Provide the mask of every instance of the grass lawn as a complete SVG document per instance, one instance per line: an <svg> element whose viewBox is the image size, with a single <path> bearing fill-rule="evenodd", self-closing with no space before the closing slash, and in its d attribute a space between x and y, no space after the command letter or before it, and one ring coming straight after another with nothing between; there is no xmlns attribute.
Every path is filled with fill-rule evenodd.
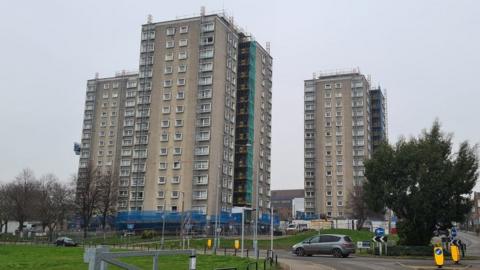
<svg viewBox="0 0 480 270"><path fill-rule="evenodd" d="M0 245L0 269L38 270L42 269L58 269L87 270L87 264L83 263L83 256L84 250L81 248L71 248L48 246L24 245ZM238 267L238 269L245 269L247 265L251 260L243 258L228 256L197 255L197 269L202 270L213 269L225 267ZM176 256L160 257L159 264L160 269L188 269L188 256ZM136 258L128 258L123 261L131 263L142 269L151 269L152 265L152 257L140 257ZM113 267L109 267L109 269L120 269ZM260 270L264 263L260 263Z"/></svg>
<svg viewBox="0 0 480 270"><path fill-rule="evenodd" d="M307 238L319 234L338 234L347 235L352 238L353 242L371 240L373 236L373 233L366 231L359 231L344 229L327 229L319 231L309 231L292 235L278 237L274 238L274 249L284 249L289 250L291 246L306 239ZM240 237L234 239L230 238L221 238L220 245L221 249L225 248L230 249L234 249L234 240L236 239L240 240ZM190 248L203 249L207 243L207 239L195 239L190 241ZM181 248L181 240L165 240L165 248ZM264 239L258 241L260 249L270 249L270 240ZM251 250L253 249L253 240L245 240L245 248ZM157 243L155 244L148 244L149 248L154 248L160 244ZM211 238L213 242L213 238Z"/></svg>

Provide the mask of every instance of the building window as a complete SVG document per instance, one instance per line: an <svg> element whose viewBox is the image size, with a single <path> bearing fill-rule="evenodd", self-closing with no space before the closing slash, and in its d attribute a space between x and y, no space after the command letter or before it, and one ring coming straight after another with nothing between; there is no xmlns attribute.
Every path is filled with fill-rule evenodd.
<svg viewBox="0 0 480 270"><path fill-rule="evenodd" d="M158 184L165 184L166 182L166 177L162 176L161 175L158 179Z"/></svg>
<svg viewBox="0 0 480 270"><path fill-rule="evenodd" d="M177 80L177 85L181 86L185 85L186 80L184 78L180 78L178 79Z"/></svg>
<svg viewBox="0 0 480 270"><path fill-rule="evenodd" d="M160 170L166 170L167 168L167 163L165 162L160 162L159 167Z"/></svg>
<svg viewBox="0 0 480 270"><path fill-rule="evenodd" d="M163 156L167 155L168 153L168 149L166 148L160 148L160 155Z"/></svg>
<svg viewBox="0 0 480 270"><path fill-rule="evenodd" d="M179 52L178 57L178 59L182 60L187 58L187 52L185 51L181 51L183 52Z"/></svg>
<svg viewBox="0 0 480 270"><path fill-rule="evenodd" d="M183 134L181 132L177 131L176 131L174 136L174 140L179 141L177 140L182 140L183 136Z"/></svg>
<svg viewBox="0 0 480 270"><path fill-rule="evenodd" d="M171 94L169 93L164 93L163 95L163 99L164 101L171 100Z"/></svg>
<svg viewBox="0 0 480 270"><path fill-rule="evenodd" d="M177 94L176 99L179 100L183 100L184 98L184 91L181 91L177 92Z"/></svg>
<svg viewBox="0 0 480 270"><path fill-rule="evenodd" d="M183 113L184 111L184 106L182 105L177 105L176 108L176 113Z"/></svg>
<svg viewBox="0 0 480 270"><path fill-rule="evenodd" d="M168 79L169 80L164 80L163 86L166 87L171 87L172 85L172 80Z"/></svg>
<svg viewBox="0 0 480 270"><path fill-rule="evenodd" d="M169 120L162 120L161 125L161 127L169 127Z"/></svg>
<svg viewBox="0 0 480 270"><path fill-rule="evenodd" d="M188 33L188 28L189 30L188 26L181 26L179 31L180 33L181 34Z"/></svg>
<svg viewBox="0 0 480 270"><path fill-rule="evenodd" d="M182 47L187 46L188 42L188 40L186 39L183 39L179 40L179 46Z"/></svg>
<svg viewBox="0 0 480 270"><path fill-rule="evenodd" d="M179 119L175 120L175 126L178 127L182 127L183 125L183 120Z"/></svg>
<svg viewBox="0 0 480 270"><path fill-rule="evenodd" d="M165 54L165 61L173 61L173 52L169 52Z"/></svg>
<svg viewBox="0 0 480 270"><path fill-rule="evenodd" d="M172 168L175 169L180 169L181 168L181 164L180 161L174 161L173 164Z"/></svg>
<svg viewBox="0 0 480 270"><path fill-rule="evenodd" d="M200 161L195 161L194 165L194 169L199 170L207 170L208 168L208 162L207 160L203 161L204 160Z"/></svg>
<svg viewBox="0 0 480 270"><path fill-rule="evenodd" d="M197 200L203 200L207 199L207 190L196 190L194 191L193 192L193 198Z"/></svg>
<svg viewBox="0 0 480 270"><path fill-rule="evenodd" d="M168 40L170 41L166 41L166 48L173 48L174 46L174 41L172 40Z"/></svg>
<svg viewBox="0 0 480 270"><path fill-rule="evenodd" d="M164 132L166 133L162 133L161 136L160 141L165 142L169 141L168 140L168 133Z"/></svg>
<svg viewBox="0 0 480 270"><path fill-rule="evenodd" d="M170 112L170 106L166 105L168 106L163 106L162 109L162 113L165 114L169 114Z"/></svg>
<svg viewBox="0 0 480 270"><path fill-rule="evenodd" d="M202 24L201 29L202 32L207 32L214 31L214 24L215 23L212 22L208 23Z"/></svg>
<svg viewBox="0 0 480 270"><path fill-rule="evenodd" d="M205 49L200 51L200 56L199 54L200 59L212 58L214 53L213 49Z"/></svg>
<svg viewBox="0 0 480 270"><path fill-rule="evenodd" d="M208 175L198 175L193 177L193 181L195 185L204 185L208 184Z"/></svg>
<svg viewBox="0 0 480 270"><path fill-rule="evenodd" d="M157 198L164 198L164 191L158 191L157 194Z"/></svg>
<svg viewBox="0 0 480 270"><path fill-rule="evenodd" d="M165 74L171 74L173 70L172 66L165 66L164 73Z"/></svg>
<svg viewBox="0 0 480 270"><path fill-rule="evenodd" d="M171 180L171 183L174 184L179 184L181 179L181 177L179 176L173 176Z"/></svg>
<svg viewBox="0 0 480 270"><path fill-rule="evenodd" d="M206 37L202 37L200 41L200 45L210 45L214 43L214 37L212 36L208 36Z"/></svg>
<svg viewBox="0 0 480 270"><path fill-rule="evenodd" d="M204 72L208 71L212 71L213 69L213 63L211 62L207 62L205 63L201 63L200 66L200 71Z"/></svg>
<svg viewBox="0 0 480 270"><path fill-rule="evenodd" d="M182 151L182 148L178 147L175 147L174 149L174 153L172 154L177 155L181 155Z"/></svg>
<svg viewBox="0 0 480 270"><path fill-rule="evenodd" d="M168 36L175 35L175 28L171 27L173 28L167 28L166 31L166 35Z"/></svg>
<svg viewBox="0 0 480 270"><path fill-rule="evenodd" d="M187 66L186 64L180 64L178 67L178 71L179 73L183 73L186 72Z"/></svg>
<svg viewBox="0 0 480 270"><path fill-rule="evenodd" d="M211 98L212 94L211 93L211 89L207 89L203 90L200 90L198 96L201 99Z"/></svg>

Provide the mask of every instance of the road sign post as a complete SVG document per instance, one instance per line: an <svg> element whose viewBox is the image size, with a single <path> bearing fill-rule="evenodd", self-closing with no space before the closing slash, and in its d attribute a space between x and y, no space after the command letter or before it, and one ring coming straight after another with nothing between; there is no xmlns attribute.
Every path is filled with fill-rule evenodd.
<svg viewBox="0 0 480 270"><path fill-rule="evenodd" d="M386 236L376 236L372 238L372 240L374 243L378 243L379 251L379 255L382 256L382 247L383 243L386 243L387 243L388 239L388 237ZM385 255L387 255L387 246L385 246ZM375 244L374 246L374 251L375 249ZM385 244L386 245L388 244Z"/></svg>

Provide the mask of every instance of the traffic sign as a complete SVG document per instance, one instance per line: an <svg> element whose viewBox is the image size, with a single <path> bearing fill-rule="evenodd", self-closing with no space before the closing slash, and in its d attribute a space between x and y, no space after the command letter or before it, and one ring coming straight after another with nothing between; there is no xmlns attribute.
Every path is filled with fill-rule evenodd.
<svg viewBox="0 0 480 270"><path fill-rule="evenodd" d="M370 241L358 241L357 244L357 248L359 249L366 248L366 249L370 248Z"/></svg>
<svg viewBox="0 0 480 270"><path fill-rule="evenodd" d="M452 227L451 231L451 235L452 237L456 237L457 235L457 231L455 227Z"/></svg>
<svg viewBox="0 0 480 270"><path fill-rule="evenodd" d="M380 243L386 243L388 241L388 237L386 236L376 236L372 238L373 242Z"/></svg>
<svg viewBox="0 0 480 270"><path fill-rule="evenodd" d="M375 235L377 236L381 236L385 235L385 229L383 228L376 228L375 231Z"/></svg>

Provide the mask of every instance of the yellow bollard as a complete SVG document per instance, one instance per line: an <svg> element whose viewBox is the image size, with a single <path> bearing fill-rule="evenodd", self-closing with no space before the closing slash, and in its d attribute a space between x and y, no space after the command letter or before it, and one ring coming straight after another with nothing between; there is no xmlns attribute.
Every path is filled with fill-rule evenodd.
<svg viewBox="0 0 480 270"><path fill-rule="evenodd" d="M235 240L234 243L234 247L235 249L239 249L240 248L240 244L239 240Z"/></svg>
<svg viewBox="0 0 480 270"><path fill-rule="evenodd" d="M440 247L434 247L434 259L436 264L440 269L443 266L444 262L444 256L443 249Z"/></svg>
<svg viewBox="0 0 480 270"><path fill-rule="evenodd" d="M210 249L212 246L212 241L213 240L209 239L207 241L207 247Z"/></svg>
<svg viewBox="0 0 480 270"><path fill-rule="evenodd" d="M458 264L460 260L460 258L459 247L456 245L452 244L451 246L450 244L450 249L452 261L454 261L455 264Z"/></svg>

